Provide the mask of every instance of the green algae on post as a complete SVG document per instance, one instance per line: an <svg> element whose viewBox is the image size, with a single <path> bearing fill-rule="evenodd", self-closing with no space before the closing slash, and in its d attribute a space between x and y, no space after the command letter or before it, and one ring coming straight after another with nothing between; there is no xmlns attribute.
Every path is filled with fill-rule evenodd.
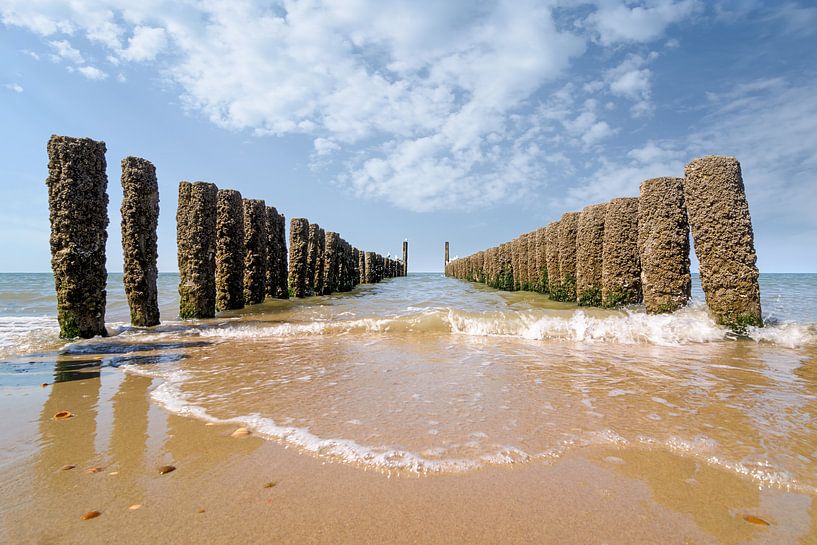
<svg viewBox="0 0 817 545"><path fill-rule="evenodd" d="M268 239L266 229L266 206L264 200L248 199L243 199L244 246L244 299L246 304L258 304L264 301L266 294L265 284L266 280L267 244Z"/></svg>
<svg viewBox="0 0 817 545"><path fill-rule="evenodd" d="M52 135L47 145L48 159L48 176L47 180L50 223L51 264L54 277L57 299L57 314L61 338L106 336L105 322L107 273L106 268L106 249L108 218L107 211L108 200L106 166L106 146L104 142L89 139Z"/></svg>

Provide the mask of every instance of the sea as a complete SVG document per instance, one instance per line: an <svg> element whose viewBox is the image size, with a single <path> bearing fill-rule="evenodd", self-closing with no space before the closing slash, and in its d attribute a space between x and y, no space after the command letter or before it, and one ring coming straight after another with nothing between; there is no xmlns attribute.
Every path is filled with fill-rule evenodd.
<svg viewBox="0 0 817 545"><path fill-rule="evenodd" d="M158 287L162 324L153 328L132 328L120 274L108 275L107 338L66 341L58 338L53 277L49 274L0 274L0 389L87 378L101 368L154 378L150 400L166 411L204 421L240 425L265 438L331 462L397 474L435 475L474 471L486 466L553 462L575 450L594 445L663 450L729 471L758 485L817 495L817 274L760 274L764 326L738 335L710 319L696 274L692 303L672 315L648 316L641 305L615 310L581 308L529 292L504 292L430 272L360 286L348 293L286 301L273 300L206 320L178 320L178 274L160 274Z"/></svg>

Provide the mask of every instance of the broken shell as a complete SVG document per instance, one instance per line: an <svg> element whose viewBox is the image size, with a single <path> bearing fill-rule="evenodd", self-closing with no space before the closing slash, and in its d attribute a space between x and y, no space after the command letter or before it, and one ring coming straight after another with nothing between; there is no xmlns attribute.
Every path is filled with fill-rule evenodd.
<svg viewBox="0 0 817 545"><path fill-rule="evenodd" d="M233 437L245 437L251 434L251 432L245 427L239 427L230 435Z"/></svg>
<svg viewBox="0 0 817 545"><path fill-rule="evenodd" d="M61 420L71 418L75 416L74 414L69 411L65 410L56 413L53 418L57 420Z"/></svg>
<svg viewBox="0 0 817 545"><path fill-rule="evenodd" d="M119 472L118 471L114 471L109 473L110 476L115 476L119 474Z"/></svg>
<svg viewBox="0 0 817 545"><path fill-rule="evenodd" d="M67 464L62 467L61 470L65 471L66 470L70 470L76 468L76 465L71 464Z"/></svg>
<svg viewBox="0 0 817 545"><path fill-rule="evenodd" d="M97 473L102 471L104 469L100 467L90 467L85 470L86 473L91 474Z"/></svg>
<svg viewBox="0 0 817 545"><path fill-rule="evenodd" d="M770 523L763 519L753 515L744 515L743 519L749 523L764 526L770 526Z"/></svg>
<svg viewBox="0 0 817 545"><path fill-rule="evenodd" d="M79 518L82 520L89 520L100 516L102 514L98 511L89 511L84 514Z"/></svg>
<svg viewBox="0 0 817 545"><path fill-rule="evenodd" d="M141 508L143 506L140 504L134 504L128 507L129 510L137 510Z"/></svg>
<svg viewBox="0 0 817 545"><path fill-rule="evenodd" d="M197 513L199 513L200 514L205 512L205 509L201 508L199 508L198 510L197 508Z"/></svg>
<svg viewBox="0 0 817 545"><path fill-rule="evenodd" d="M171 465L166 465L158 468L159 475L163 475L172 472L176 469L176 467Z"/></svg>

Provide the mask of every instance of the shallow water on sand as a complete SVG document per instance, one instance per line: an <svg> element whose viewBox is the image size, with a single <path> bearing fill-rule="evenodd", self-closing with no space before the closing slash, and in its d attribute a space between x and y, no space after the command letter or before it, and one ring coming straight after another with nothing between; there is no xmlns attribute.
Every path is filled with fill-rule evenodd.
<svg viewBox="0 0 817 545"><path fill-rule="evenodd" d="M213 422L247 426L256 434L296 448L305 454L387 472L460 473L495 465L552 462L572 451L592 446L671 453L730 472L750 483L817 496L817 330L814 325L816 275L764 277L764 305L771 324L740 339L712 322L700 301L671 316L647 316L637 307L623 311L580 309L530 293L504 293L437 275L414 275L358 288L351 293L299 301L273 301L203 322L166 322L150 331L126 327L127 309L116 289L112 289L111 338L68 343L57 341L52 323L8 334L0 380L6 386L40 379L37 370L56 360L55 380L86 378L101 366L117 366L126 373L158 379L151 398L171 412ZM10 287L0 284L5 314L35 315L48 303L48 293L9 300ZM175 276L162 276L163 316L173 315Z"/></svg>

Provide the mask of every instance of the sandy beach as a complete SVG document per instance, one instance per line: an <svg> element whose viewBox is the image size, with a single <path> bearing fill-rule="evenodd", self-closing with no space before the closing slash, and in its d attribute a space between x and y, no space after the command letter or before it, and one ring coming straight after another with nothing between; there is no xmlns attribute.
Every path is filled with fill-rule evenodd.
<svg viewBox="0 0 817 545"><path fill-rule="evenodd" d="M817 529L814 414L817 409L817 358L809 327L770 325L757 338L734 339L694 307L668 318L615 311L587 312L528 293L507 294L434 275L420 275L355 290L349 295L269 303L207 321L170 322L145 330L113 325L110 338L58 343L49 328L25 340L41 349L5 357L0 392L0 474L0 541L10 543L646 543L665 544L816 543Z"/></svg>
<svg viewBox="0 0 817 545"><path fill-rule="evenodd" d="M235 426L206 426L204 422L165 413L148 401L152 379L110 370L99 376L47 386L33 385L4 393L2 410L16 412L17 429L3 428L3 444L18 444L3 456L3 541L9 543L613 543L814 543L817 513L812 496L763 488L727 472L667 453L635 449L589 448L547 464L492 467L460 475L413 476L397 472L368 471L353 465L330 463L257 437L232 438ZM772 526L748 523L743 516L761 514ZM60 410L70 410L77 416L60 422L52 417ZM80 520L88 510L102 513L94 520ZM160 466L174 465L177 470L160 476ZM33 444L24 438L38 437Z"/></svg>

